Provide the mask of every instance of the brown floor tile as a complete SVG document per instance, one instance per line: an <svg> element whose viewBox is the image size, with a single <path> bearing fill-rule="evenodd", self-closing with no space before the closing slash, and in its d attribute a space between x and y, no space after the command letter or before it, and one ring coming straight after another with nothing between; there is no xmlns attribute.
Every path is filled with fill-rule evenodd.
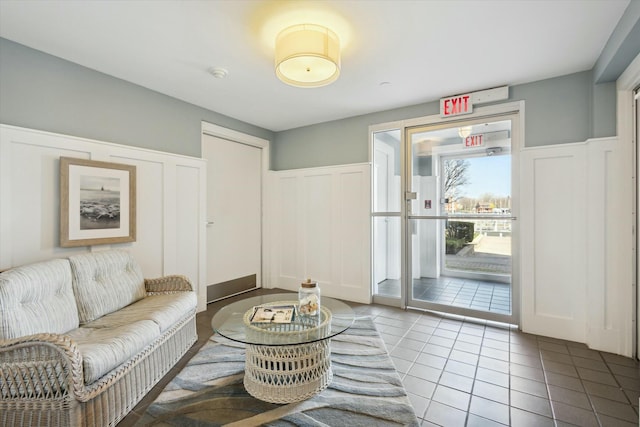
<svg viewBox="0 0 640 427"><path fill-rule="evenodd" d="M593 411L582 409L559 402L555 402L551 402L555 416L558 420L570 423L577 426L586 427L599 427L599 424Z"/></svg>
<svg viewBox="0 0 640 427"><path fill-rule="evenodd" d="M631 422L638 420L638 415L634 409L630 405L618 402L595 396L592 396L591 399L595 409L598 414L601 414Z"/></svg>
<svg viewBox="0 0 640 427"><path fill-rule="evenodd" d="M521 392L515 390L511 390L511 406L547 417L552 417L551 408L549 400L529 394Z"/></svg>
<svg viewBox="0 0 640 427"><path fill-rule="evenodd" d="M504 424L509 424L509 406L493 401L476 396L472 396L469 412L476 415Z"/></svg>

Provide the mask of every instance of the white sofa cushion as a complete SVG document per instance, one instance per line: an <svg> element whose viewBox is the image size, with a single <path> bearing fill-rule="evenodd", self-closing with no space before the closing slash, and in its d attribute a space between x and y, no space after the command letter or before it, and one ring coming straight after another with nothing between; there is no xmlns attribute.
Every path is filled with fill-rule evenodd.
<svg viewBox="0 0 640 427"><path fill-rule="evenodd" d="M72 288L71 268L68 261L63 259L55 259L14 268L0 274L0 339L10 339L40 333L63 333L78 327L79 323L78 314Z"/></svg>
<svg viewBox="0 0 640 427"><path fill-rule="evenodd" d="M111 313L144 297L146 293L143 276L140 267L130 254L124 251L111 250L107 251L73 256L69 258L73 274L73 290L77 304L80 324L84 325L104 315Z"/></svg>
<svg viewBox="0 0 640 427"><path fill-rule="evenodd" d="M89 324L73 330L68 334L77 344L83 359L84 376L85 384L90 384L100 378L138 353L160 336L158 325L148 320L140 320L124 324L108 325L108 322L102 322L98 325Z"/></svg>
<svg viewBox="0 0 640 427"><path fill-rule="evenodd" d="M150 320L157 324L162 334L174 325L188 313L194 310L197 304L195 292L181 292L179 293L151 295L106 317L109 322L109 317L113 316L117 316L117 321L126 323L127 322L139 320ZM97 319L92 325L100 323L102 319Z"/></svg>
<svg viewBox="0 0 640 427"><path fill-rule="evenodd" d="M72 339L76 341L83 357L85 383L89 384L115 368L135 354L141 351L167 330L175 325L196 307L196 297L194 292L182 292L173 294L162 294L149 296L115 312L104 316L69 333Z"/></svg>

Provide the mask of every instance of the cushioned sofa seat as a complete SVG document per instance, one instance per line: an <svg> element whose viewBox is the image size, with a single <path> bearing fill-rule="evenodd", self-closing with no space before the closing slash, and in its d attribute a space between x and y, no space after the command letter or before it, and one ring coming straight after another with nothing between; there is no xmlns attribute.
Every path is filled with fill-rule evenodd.
<svg viewBox="0 0 640 427"><path fill-rule="evenodd" d="M184 316L184 313L195 309L197 304L195 293L190 293L179 293L156 295L151 295L145 298L127 306L113 313L108 314L85 325L83 327L99 328L112 327L122 325L141 320L148 320L154 322L158 327L161 334L166 331Z"/></svg>
<svg viewBox="0 0 640 427"><path fill-rule="evenodd" d="M83 355L83 363L85 384L90 384L103 376L123 363L142 350L184 317L184 313L188 313L196 308L196 298L194 293L182 293L178 294L153 295L136 302L115 312L102 317L70 332L68 334L77 344L80 351Z"/></svg>
<svg viewBox="0 0 640 427"><path fill-rule="evenodd" d="M159 326L150 320L141 320L122 325L99 328L94 328L89 325L76 329L67 334L75 341L83 358L83 367L85 384L91 384L138 353L160 336Z"/></svg>

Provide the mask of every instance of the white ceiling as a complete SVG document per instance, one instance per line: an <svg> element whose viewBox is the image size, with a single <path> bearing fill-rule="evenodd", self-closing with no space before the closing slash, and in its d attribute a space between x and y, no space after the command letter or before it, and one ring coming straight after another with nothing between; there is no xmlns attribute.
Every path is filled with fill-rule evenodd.
<svg viewBox="0 0 640 427"><path fill-rule="evenodd" d="M108 1L62 0L30 1L0 0L0 36L102 72L240 120L274 131L282 130L436 100L442 97L499 86L519 84L591 69L627 6L631 0L406 0L300 1L216 0L202 1L148 0ZM303 89L287 86L276 78L273 68L273 41L279 29L305 21L331 26L339 35L344 43L341 76L337 82L323 88ZM229 73L225 79L216 79L206 71L212 67L224 67Z"/></svg>

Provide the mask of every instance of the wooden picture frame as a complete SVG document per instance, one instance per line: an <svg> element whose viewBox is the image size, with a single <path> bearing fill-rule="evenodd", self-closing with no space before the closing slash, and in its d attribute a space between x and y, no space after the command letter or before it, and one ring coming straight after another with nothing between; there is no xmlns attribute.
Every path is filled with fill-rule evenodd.
<svg viewBox="0 0 640 427"><path fill-rule="evenodd" d="M65 157L60 157L60 247L70 247L131 242L136 241L136 167L132 165Z"/></svg>

